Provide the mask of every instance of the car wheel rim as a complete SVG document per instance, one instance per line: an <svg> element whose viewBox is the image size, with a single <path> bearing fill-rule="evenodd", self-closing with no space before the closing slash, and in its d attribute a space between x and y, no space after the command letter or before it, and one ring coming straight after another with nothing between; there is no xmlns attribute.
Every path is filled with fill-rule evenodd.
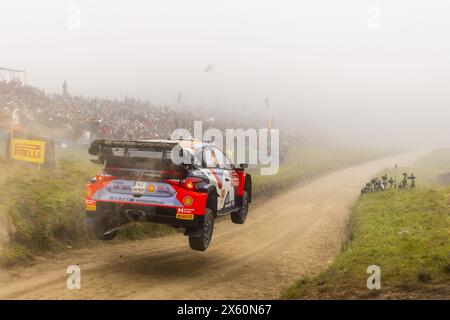
<svg viewBox="0 0 450 320"><path fill-rule="evenodd" d="M212 227L212 221L211 219L207 219L205 222L204 227L204 242L205 246L208 246L211 239Z"/></svg>
<svg viewBox="0 0 450 320"><path fill-rule="evenodd" d="M248 196L246 193L244 196L243 203L242 212L242 216L246 217L248 210Z"/></svg>

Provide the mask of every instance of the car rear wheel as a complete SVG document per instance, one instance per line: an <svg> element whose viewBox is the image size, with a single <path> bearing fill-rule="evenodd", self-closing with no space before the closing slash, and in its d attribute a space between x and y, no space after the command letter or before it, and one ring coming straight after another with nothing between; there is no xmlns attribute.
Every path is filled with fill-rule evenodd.
<svg viewBox="0 0 450 320"><path fill-rule="evenodd" d="M231 218L233 223L239 224L243 224L246 220L248 212L249 204L249 196L247 191L244 191L243 194L242 199L241 206L239 210L231 213Z"/></svg>
<svg viewBox="0 0 450 320"><path fill-rule="evenodd" d="M201 251L205 251L208 247L211 241L214 225L214 217L211 209L206 208L203 224L199 229L199 236L189 236L189 245L192 250Z"/></svg>
<svg viewBox="0 0 450 320"><path fill-rule="evenodd" d="M112 229L109 225L111 224L105 219L100 219L92 217L87 217L85 221L88 228L97 240L108 241L114 239L117 234L117 230L115 230L106 234L104 233Z"/></svg>

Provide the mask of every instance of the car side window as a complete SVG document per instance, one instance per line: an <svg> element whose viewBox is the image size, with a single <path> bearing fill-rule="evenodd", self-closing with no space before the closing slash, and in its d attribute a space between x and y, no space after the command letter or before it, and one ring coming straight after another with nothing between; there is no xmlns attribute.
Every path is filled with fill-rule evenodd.
<svg viewBox="0 0 450 320"><path fill-rule="evenodd" d="M206 168L217 168L224 169L225 167L224 158L222 153L218 149L214 148L205 148L203 152L203 157L204 163L206 166Z"/></svg>
<svg viewBox="0 0 450 320"><path fill-rule="evenodd" d="M224 165L225 169L230 170L234 169L234 167L232 162L228 156L223 151L219 150L217 150L221 153L224 160Z"/></svg>

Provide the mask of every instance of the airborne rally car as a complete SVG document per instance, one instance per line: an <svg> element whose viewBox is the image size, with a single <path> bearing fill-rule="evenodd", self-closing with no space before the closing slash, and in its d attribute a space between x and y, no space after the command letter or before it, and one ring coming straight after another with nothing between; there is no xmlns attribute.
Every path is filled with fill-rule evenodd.
<svg viewBox="0 0 450 320"><path fill-rule="evenodd" d="M166 224L178 228L184 228L189 241L192 250L204 251L208 248L213 232L214 220L219 216L230 214L234 223L241 224L245 223L252 194L252 182L250 174L245 172L246 164L236 167L223 151L212 143L206 143L195 140L148 140L144 141L106 140L94 140L89 149L89 154L99 157L92 162L105 165L104 169L86 186L85 202L86 208L86 223L97 239L111 241L122 226L132 222L150 222ZM183 161L173 161L173 154L178 154Z"/></svg>

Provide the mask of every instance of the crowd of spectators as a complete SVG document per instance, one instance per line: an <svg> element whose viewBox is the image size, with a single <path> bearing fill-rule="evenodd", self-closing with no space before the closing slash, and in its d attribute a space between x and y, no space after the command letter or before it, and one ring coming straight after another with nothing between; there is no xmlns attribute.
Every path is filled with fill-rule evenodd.
<svg viewBox="0 0 450 320"><path fill-rule="evenodd" d="M132 98L126 98L122 100L93 98L72 95L66 92L49 95L43 90L24 84L17 80L11 81L0 81L0 128L6 128L12 124L23 130L40 132L55 139L64 139L87 143L96 138L135 139L163 139L169 137L172 131L177 128L192 128L194 120L205 120L200 115L187 111L175 111L163 106L156 106L148 102ZM209 118L206 122L208 127L223 129L233 127L232 123L219 119Z"/></svg>

